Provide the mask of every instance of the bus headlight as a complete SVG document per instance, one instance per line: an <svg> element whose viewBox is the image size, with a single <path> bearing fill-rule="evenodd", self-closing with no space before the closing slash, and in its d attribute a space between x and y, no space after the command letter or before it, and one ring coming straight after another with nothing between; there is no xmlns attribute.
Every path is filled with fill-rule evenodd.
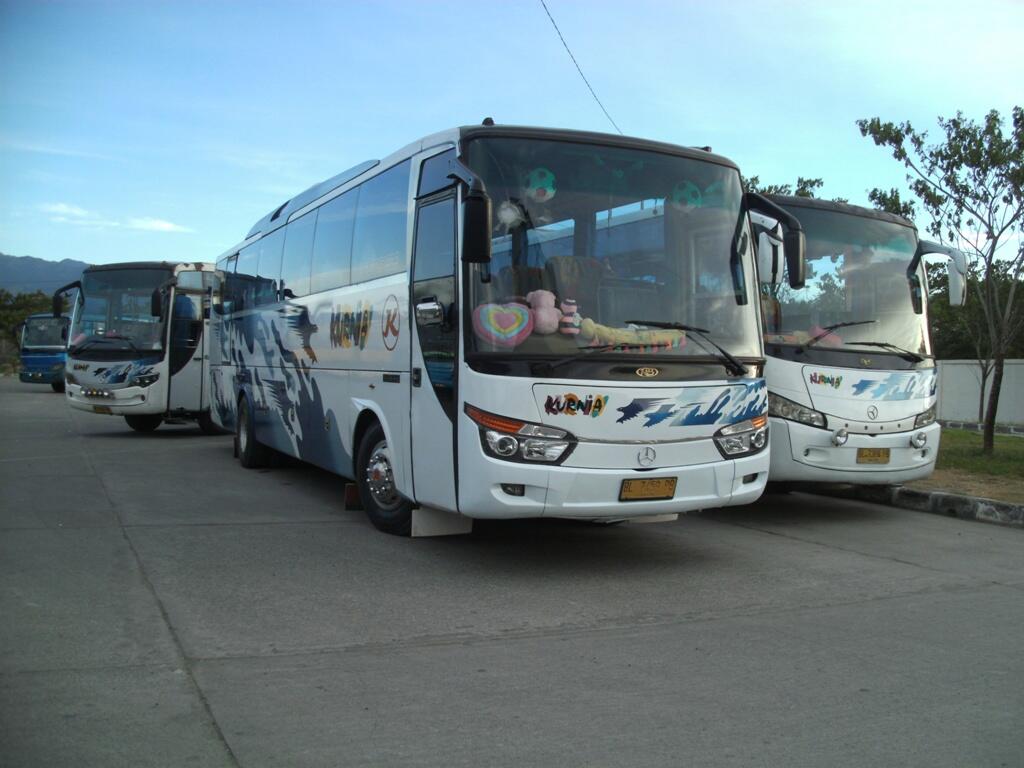
<svg viewBox="0 0 1024 768"><path fill-rule="evenodd" d="M768 392L768 415L821 428L826 428L826 420L824 414L801 405L781 396Z"/></svg>
<svg viewBox="0 0 1024 768"><path fill-rule="evenodd" d="M150 373L136 376L131 379L128 386L148 387L155 383L159 378L159 373Z"/></svg>
<svg viewBox="0 0 1024 768"><path fill-rule="evenodd" d="M915 429L927 426L935 422L936 418L937 405L933 404L932 406L922 413L917 416L915 420Z"/></svg>
<svg viewBox="0 0 1024 768"><path fill-rule="evenodd" d="M464 411L480 428L481 444L486 454L503 460L521 462L561 463L572 451L576 444L575 438L567 431L542 425L492 414L467 404Z"/></svg>
<svg viewBox="0 0 1024 768"><path fill-rule="evenodd" d="M757 417L724 427L714 434L714 441L719 451L724 458L737 458L742 456L754 454L764 449L768 443L768 430L767 417L762 415Z"/></svg>
<svg viewBox="0 0 1024 768"><path fill-rule="evenodd" d="M921 449L927 444L927 434L923 432L917 432L910 439L911 446L916 449Z"/></svg>

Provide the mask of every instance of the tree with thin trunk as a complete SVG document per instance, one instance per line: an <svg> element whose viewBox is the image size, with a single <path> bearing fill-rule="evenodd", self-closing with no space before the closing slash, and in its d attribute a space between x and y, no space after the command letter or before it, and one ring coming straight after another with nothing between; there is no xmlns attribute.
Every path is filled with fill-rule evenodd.
<svg viewBox="0 0 1024 768"><path fill-rule="evenodd" d="M1010 130L1004 134L1004 121L997 110L990 111L980 123L957 113L956 118L937 118L944 137L936 143L929 143L927 132L919 132L909 123L882 122L878 117L856 121L863 136L872 138L876 145L886 147L906 169L909 186L932 221L928 229L933 236L953 244L966 254L981 278L971 282L973 300L979 301L984 318L984 327L992 357L992 382L984 419L983 453L991 455L994 448L994 433L1006 354L1024 327L1024 313L1014 311L1024 265L1024 109L1017 105L1013 109ZM1007 294L999 290L998 270L1006 269L1011 278ZM873 189L872 200L889 193Z"/></svg>

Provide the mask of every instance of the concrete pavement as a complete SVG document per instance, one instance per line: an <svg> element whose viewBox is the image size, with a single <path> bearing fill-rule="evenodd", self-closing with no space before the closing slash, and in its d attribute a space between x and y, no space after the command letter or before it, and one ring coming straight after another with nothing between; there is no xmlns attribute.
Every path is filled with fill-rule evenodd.
<svg viewBox="0 0 1024 768"><path fill-rule="evenodd" d="M342 510L342 480L300 465L246 472L232 459L230 437L205 438L194 427L164 427L149 436L132 433L120 419L73 412L49 389L0 380L0 765L480 766L619 765L1020 765L1024 754L1024 657L1024 532L856 502L805 495L771 496L750 507L709 511L670 524L604 527L553 521L478 524L473 536L409 541L380 534L359 513Z"/></svg>

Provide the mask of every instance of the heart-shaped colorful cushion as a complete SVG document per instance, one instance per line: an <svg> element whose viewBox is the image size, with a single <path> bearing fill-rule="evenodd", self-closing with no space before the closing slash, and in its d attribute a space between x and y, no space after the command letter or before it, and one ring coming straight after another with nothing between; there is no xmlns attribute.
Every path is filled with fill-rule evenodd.
<svg viewBox="0 0 1024 768"><path fill-rule="evenodd" d="M518 346L529 336L533 329L533 321L529 308L520 304L500 304L488 303L478 306L473 313L473 328L478 337L496 346L510 348Z"/></svg>

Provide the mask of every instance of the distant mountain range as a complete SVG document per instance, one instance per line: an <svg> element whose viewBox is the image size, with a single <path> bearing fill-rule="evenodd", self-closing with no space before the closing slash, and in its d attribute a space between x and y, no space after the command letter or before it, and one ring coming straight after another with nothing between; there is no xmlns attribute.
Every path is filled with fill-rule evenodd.
<svg viewBox="0 0 1024 768"><path fill-rule="evenodd" d="M39 290L50 293L67 284L80 278L83 270L89 265L83 262L67 259L56 262L29 256L18 257L0 253L0 289L4 289L14 294Z"/></svg>

